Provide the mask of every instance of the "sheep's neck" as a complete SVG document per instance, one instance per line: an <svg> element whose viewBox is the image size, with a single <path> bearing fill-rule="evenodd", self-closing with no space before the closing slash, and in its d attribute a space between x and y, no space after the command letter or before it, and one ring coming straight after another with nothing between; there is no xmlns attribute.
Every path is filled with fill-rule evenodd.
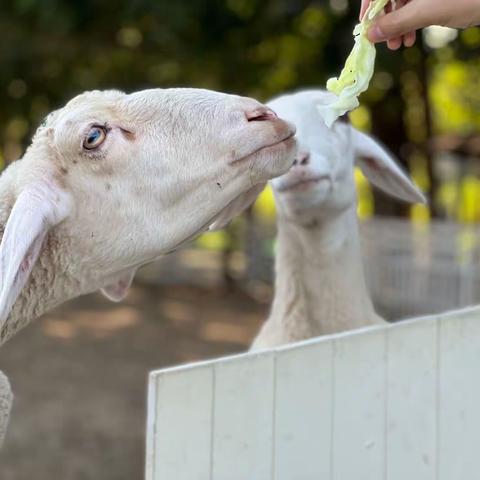
<svg viewBox="0 0 480 480"><path fill-rule="evenodd" d="M376 323L380 320L374 311L366 285L361 255L357 218L353 207L337 217L325 220L313 227L306 228L280 219L278 227L278 248L276 258L276 270L275 297L269 322L274 325L274 331L280 331L284 341L293 341Z"/></svg>

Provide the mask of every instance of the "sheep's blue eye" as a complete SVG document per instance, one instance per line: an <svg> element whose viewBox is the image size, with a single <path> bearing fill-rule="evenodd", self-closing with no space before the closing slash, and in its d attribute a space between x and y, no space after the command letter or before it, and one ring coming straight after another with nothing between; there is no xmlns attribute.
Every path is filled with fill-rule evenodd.
<svg viewBox="0 0 480 480"><path fill-rule="evenodd" d="M91 150L96 148L102 144L106 138L107 133L105 127L92 127L85 138L82 146L86 149Z"/></svg>
<svg viewBox="0 0 480 480"><path fill-rule="evenodd" d="M97 129L90 134L87 140L87 143L92 144L96 142L101 136L101 132Z"/></svg>

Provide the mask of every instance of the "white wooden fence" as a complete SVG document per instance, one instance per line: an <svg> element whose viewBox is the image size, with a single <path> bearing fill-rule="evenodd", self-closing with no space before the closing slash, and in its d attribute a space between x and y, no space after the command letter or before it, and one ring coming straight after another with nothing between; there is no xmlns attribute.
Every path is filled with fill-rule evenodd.
<svg viewBox="0 0 480 480"><path fill-rule="evenodd" d="M149 395L146 480L475 480L480 478L480 308L476 308L313 340L294 346L153 372L150 376Z"/></svg>

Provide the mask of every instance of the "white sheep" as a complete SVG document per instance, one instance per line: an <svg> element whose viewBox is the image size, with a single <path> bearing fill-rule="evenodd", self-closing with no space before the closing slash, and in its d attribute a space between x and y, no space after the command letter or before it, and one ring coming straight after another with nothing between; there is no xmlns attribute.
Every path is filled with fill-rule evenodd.
<svg viewBox="0 0 480 480"><path fill-rule="evenodd" d="M266 181L287 171L294 161L295 151L294 127L276 116L271 110L252 99L197 89L156 89L127 94L118 91L90 92L78 96L61 109L51 114L37 131L23 158L10 165L0 179L0 346L35 318L64 301L100 289L112 300L120 301L125 295L137 268L158 258L211 227L220 227L247 205L263 187ZM0 394L0 432L4 431L11 400L8 383L4 382L6 394Z"/></svg>
<svg viewBox="0 0 480 480"><path fill-rule="evenodd" d="M279 115L295 123L297 127L298 155L294 165L288 173L272 181L278 213L278 234L277 238L275 295L270 315L253 344L252 349L265 348L382 322L373 307L366 285L362 260L356 211L356 195L354 179L354 165L359 166L372 184L400 199L413 202L424 202L425 198L395 163L390 155L369 136L340 121L336 122L331 129L327 128L318 110L319 105L328 104L332 94L317 90L284 95L268 103Z"/></svg>

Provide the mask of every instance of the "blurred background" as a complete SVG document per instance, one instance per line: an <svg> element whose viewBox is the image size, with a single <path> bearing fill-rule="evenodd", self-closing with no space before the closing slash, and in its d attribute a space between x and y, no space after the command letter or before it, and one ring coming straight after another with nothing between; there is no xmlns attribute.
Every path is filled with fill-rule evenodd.
<svg viewBox="0 0 480 480"><path fill-rule="evenodd" d="M61 478L66 479L129 480L143 476L146 381L148 370L245 350L267 314L272 294L272 261L275 248L275 208L271 191L267 188L253 207L224 231L205 235L185 249L140 272L127 301L115 306L97 295L81 298L64 306L29 327L0 350L0 364L12 381L16 398L9 436L0 457L0 480ZM353 43L351 32L358 17L359 0L302 1L298 0L137 0L106 2L91 0L9 0L0 6L0 161L2 168L21 156L31 136L46 114L84 90L114 88L130 91L152 87L195 86L252 96L264 101L277 94L305 87L319 87L340 71ZM480 28L458 31L436 27L425 30L414 48L391 53L380 45L375 73L369 91L361 97L361 106L351 114L351 123L383 140L430 198L429 206L404 206L373 190L358 171L357 180L368 279L377 309L391 320L480 302L479 248L480 194Z"/></svg>

